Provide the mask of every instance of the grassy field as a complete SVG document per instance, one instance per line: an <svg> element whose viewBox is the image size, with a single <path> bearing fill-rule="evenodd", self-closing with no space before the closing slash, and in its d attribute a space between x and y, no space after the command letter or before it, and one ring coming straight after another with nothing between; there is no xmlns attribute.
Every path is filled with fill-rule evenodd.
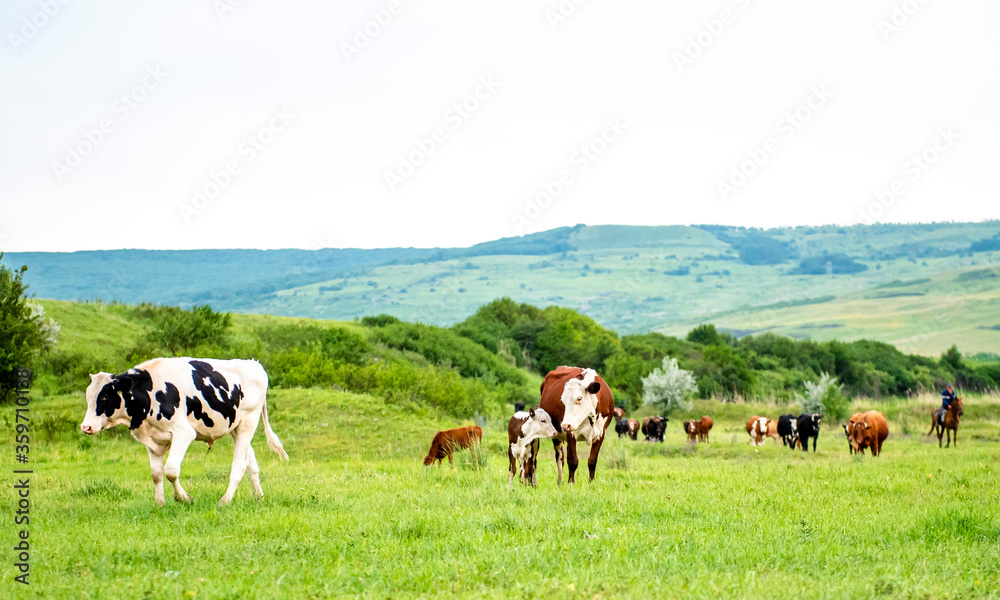
<svg viewBox="0 0 1000 600"><path fill-rule="evenodd" d="M542 454L538 488L506 488L505 423L487 425L484 442L488 457L481 466L463 452L455 468L422 467L421 461L433 431L458 424L404 413L373 397L317 390L271 390L269 419L292 459L281 463L255 437L266 498L255 502L244 480L231 507L216 507L228 480L232 443L227 438L206 453L204 444L193 445L182 467L183 482L196 504L155 507L145 451L120 428L91 439L76 432L84 410L82 396L36 397L32 405L32 586L15 585L10 549L1 568L1 598L416 598L420 597L673 598L997 598L1000 591L1000 397L968 398L958 449L941 450L925 436L934 397L884 403L892 432L881 458L850 456L835 423L824 424L817 454L790 451L770 442L758 451L748 445L742 421L751 414L779 415L786 407L697 402L693 414L712 414L717 421L710 444L689 447L679 430L680 414L670 421L664 445L620 440L613 434L603 449L596 482L557 487L549 449ZM12 432L13 406L0 406L0 426ZM5 520L16 510L12 494L0 495ZM1 463L9 474L13 453L9 434ZM14 546L14 528L6 526L4 544Z"/></svg>

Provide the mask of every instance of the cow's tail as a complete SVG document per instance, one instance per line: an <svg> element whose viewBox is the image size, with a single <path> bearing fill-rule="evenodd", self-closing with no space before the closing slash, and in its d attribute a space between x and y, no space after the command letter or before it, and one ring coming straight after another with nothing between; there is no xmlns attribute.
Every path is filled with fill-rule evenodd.
<svg viewBox="0 0 1000 600"><path fill-rule="evenodd" d="M271 427L268 420L266 399L265 399L262 410L262 417L267 444L270 449L277 454L282 457L287 461L289 459L288 455L284 449L280 440Z"/></svg>

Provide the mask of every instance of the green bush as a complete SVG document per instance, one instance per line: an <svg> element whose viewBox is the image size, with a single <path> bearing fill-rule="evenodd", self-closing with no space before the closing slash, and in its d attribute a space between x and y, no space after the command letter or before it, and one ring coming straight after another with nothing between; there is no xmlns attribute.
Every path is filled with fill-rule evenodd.
<svg viewBox="0 0 1000 600"><path fill-rule="evenodd" d="M27 286L23 281L23 276L28 267L12 270L0 263L0 401L9 397L18 385L18 368L34 368L38 359L55 340L55 336L58 332L58 326L50 319L46 320L40 306L32 305L26 294ZM0 252L0 261L4 257Z"/></svg>
<svg viewBox="0 0 1000 600"><path fill-rule="evenodd" d="M196 305L189 311L173 307L163 307L158 310L148 309L155 323L154 329L148 336L148 341L161 345L172 353L176 354L206 342L219 340L225 335L231 324L231 314L215 312L209 305Z"/></svg>

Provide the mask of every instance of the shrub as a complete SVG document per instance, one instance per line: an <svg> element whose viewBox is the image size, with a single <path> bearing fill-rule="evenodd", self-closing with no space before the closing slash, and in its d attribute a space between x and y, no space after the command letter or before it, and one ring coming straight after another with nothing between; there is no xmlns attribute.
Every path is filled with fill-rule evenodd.
<svg viewBox="0 0 1000 600"><path fill-rule="evenodd" d="M655 370L642 380L643 388L643 400L645 404L654 405L667 414L677 411L690 411L692 406L691 397L698 388L694 377L691 372L679 368L676 358L664 358L661 368Z"/></svg>
<svg viewBox="0 0 1000 600"><path fill-rule="evenodd" d="M59 329L57 324L50 319L46 320L41 306L30 303L26 294L27 285L22 282L27 266L13 271L0 263L0 400L3 400L12 393L18 383L18 368L34 368L37 360L54 342ZM0 260L4 256L0 252Z"/></svg>
<svg viewBox="0 0 1000 600"><path fill-rule="evenodd" d="M156 327L148 336L148 341L159 344L176 354L210 341L217 341L224 336L231 324L231 314L215 312L209 305L196 305L189 311L173 307L167 307L155 316Z"/></svg>

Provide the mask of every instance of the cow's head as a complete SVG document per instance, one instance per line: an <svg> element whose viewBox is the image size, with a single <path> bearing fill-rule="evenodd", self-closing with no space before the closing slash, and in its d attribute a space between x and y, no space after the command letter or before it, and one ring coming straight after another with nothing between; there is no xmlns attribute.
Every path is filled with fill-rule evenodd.
<svg viewBox="0 0 1000 600"><path fill-rule="evenodd" d="M124 419L128 419L122 393L131 390L132 380L128 378L118 378L109 373L90 374L91 382L86 390L87 410L84 419L80 426L83 433L93 435L103 430L116 425Z"/></svg>
<svg viewBox="0 0 1000 600"><path fill-rule="evenodd" d="M529 412L529 419L522 427L522 433L526 436L531 436L541 438L550 438L555 437L558 433L551 417L548 412L540 408L536 408Z"/></svg>
<svg viewBox="0 0 1000 600"><path fill-rule="evenodd" d="M863 450L869 446L869 425L866 421L852 422L848 428L850 432L852 448L856 451Z"/></svg>
<svg viewBox="0 0 1000 600"><path fill-rule="evenodd" d="M696 432L696 428L695 421L691 420L685 422L685 427L686 431L690 434L694 434Z"/></svg>
<svg viewBox="0 0 1000 600"><path fill-rule="evenodd" d="M598 393L602 384L596 380L597 373L591 369L583 369L582 379L572 378L565 384L561 399L565 409L564 415L560 426L563 431L570 432L578 429L589 419L593 420L597 418Z"/></svg>

